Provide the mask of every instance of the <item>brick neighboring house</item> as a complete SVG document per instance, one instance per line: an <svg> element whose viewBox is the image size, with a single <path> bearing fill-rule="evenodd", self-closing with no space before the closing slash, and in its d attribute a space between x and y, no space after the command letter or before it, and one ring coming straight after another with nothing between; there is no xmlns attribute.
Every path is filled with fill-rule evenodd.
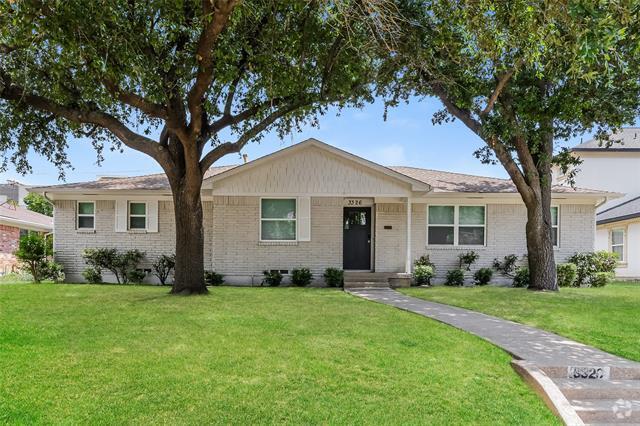
<svg viewBox="0 0 640 426"><path fill-rule="evenodd" d="M17 263L14 253L18 247L19 237L29 232L51 233L53 230L53 218L42 214L30 211L23 207L17 205L17 200L7 200L6 195L0 195L0 274L4 274L14 272L17 265Z"/></svg>
<svg viewBox="0 0 640 426"><path fill-rule="evenodd" d="M451 269L458 267L458 255L472 249L481 256L473 268L490 267L494 259L510 254L524 255L526 251L525 233L526 209L511 180L407 167L385 167L313 139L310 139L240 166L213 167L206 173L202 189L205 248L205 268L224 274L229 284L259 285L263 270L281 270L285 275L295 268L307 267L319 278L326 267L389 274L410 272L415 259L427 253L436 265L439 281ZM174 253L175 229L171 192L165 174L127 178L103 178L96 181L32 188L53 200L55 207L55 229L54 250L57 261L63 264L67 279L73 282L82 281L81 273L86 267L81 255L84 248L112 247L124 250L136 248L147 253L142 268L147 268L158 255ZM610 192L557 186L553 188L552 216L556 259L561 262L577 251L593 251L596 206L617 195Z"/></svg>

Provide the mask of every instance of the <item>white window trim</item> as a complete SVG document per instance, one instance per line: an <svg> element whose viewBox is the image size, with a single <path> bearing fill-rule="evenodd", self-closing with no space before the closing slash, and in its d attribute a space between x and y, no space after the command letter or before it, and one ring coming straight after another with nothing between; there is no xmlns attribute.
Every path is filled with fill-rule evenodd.
<svg viewBox="0 0 640 426"><path fill-rule="evenodd" d="M618 263L625 264L627 256L626 250L627 242L627 227L618 227L609 229L609 250L612 254L614 245L617 247L622 246L622 258L618 259ZM622 231L623 235L623 239L621 244L613 244L613 231Z"/></svg>
<svg viewBox="0 0 640 426"><path fill-rule="evenodd" d="M259 231L258 239L260 243L290 243L298 241L298 232L297 228L298 224L297 222L298 216L298 201L297 197L287 196L267 196L259 198L259 222L258 233ZM294 200L295 204L295 219L262 218L262 200L272 200L277 199ZM295 238L290 240L262 240L262 225L263 221L292 221L295 223L294 230L295 234Z"/></svg>
<svg viewBox="0 0 640 426"><path fill-rule="evenodd" d="M96 202L94 201L76 200L76 229L80 231L90 231L95 230L96 224ZM89 203L93 204L93 214L80 214L79 203L87 204ZM80 217L93 217L93 227L89 228L90 227L80 227Z"/></svg>
<svg viewBox="0 0 640 426"><path fill-rule="evenodd" d="M552 228L556 228L557 230L557 243L552 246L557 249L561 248L560 247L561 237L561 209L560 205L551 205L551 208L557 208L557 225L554 226L552 222L551 226Z"/></svg>
<svg viewBox="0 0 640 426"><path fill-rule="evenodd" d="M148 216L148 205L147 201L127 200L127 230L134 232L146 231L148 228L149 219ZM130 207L131 203L140 204L145 204L145 215L133 214L132 215ZM133 217L145 217L145 224L144 228L132 228L130 219Z"/></svg>
<svg viewBox="0 0 640 426"><path fill-rule="evenodd" d="M486 247L487 243L487 218L488 210L486 204L427 204L426 213L426 221L427 225L426 234L426 246L438 248L452 247L471 248ZM454 244L429 244L429 228L432 226L442 226L440 227L451 226L454 228ZM472 225L459 224L459 207L484 207L484 224ZM484 227L484 239L482 244L469 244L459 245L459 227ZM454 224L429 224L429 208L432 207L454 207Z"/></svg>

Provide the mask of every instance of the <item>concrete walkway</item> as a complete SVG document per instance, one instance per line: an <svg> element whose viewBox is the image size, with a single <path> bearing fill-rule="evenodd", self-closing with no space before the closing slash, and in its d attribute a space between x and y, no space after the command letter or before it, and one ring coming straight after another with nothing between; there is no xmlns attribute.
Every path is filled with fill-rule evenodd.
<svg viewBox="0 0 640 426"><path fill-rule="evenodd" d="M563 394L555 395L556 400L548 401L553 409L569 424L585 424L581 421L636 424L640 421L640 364L546 331L473 311L406 296L391 289L364 289L347 290L353 295L408 311L434 319L471 333L484 339L505 350L518 360L516 369L530 380L535 381L534 386L544 388L541 392L546 399L552 398L555 391L560 390ZM576 387L585 392L576 392ZM551 388L544 389L545 384Z"/></svg>

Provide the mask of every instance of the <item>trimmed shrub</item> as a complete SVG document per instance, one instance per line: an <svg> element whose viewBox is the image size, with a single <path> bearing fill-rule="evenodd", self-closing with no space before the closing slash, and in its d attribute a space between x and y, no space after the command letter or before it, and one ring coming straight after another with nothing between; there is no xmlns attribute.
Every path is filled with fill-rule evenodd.
<svg viewBox="0 0 640 426"><path fill-rule="evenodd" d="M102 279L101 271L97 269L94 267L87 267L82 273L83 276L85 280L89 283L94 284L98 284L103 282Z"/></svg>
<svg viewBox="0 0 640 426"><path fill-rule="evenodd" d="M528 287L530 283L530 275L528 267L520 267L515 270L515 273L513 279L513 287L524 288Z"/></svg>
<svg viewBox="0 0 640 426"><path fill-rule="evenodd" d="M328 287L342 287L344 284L344 271L340 269L331 267L326 269L323 275L324 280Z"/></svg>
<svg viewBox="0 0 640 426"><path fill-rule="evenodd" d="M474 284L477 285L481 286L489 284L493 276L493 270L490 268L479 268L474 274Z"/></svg>
<svg viewBox="0 0 640 426"><path fill-rule="evenodd" d="M576 281L577 273L577 266L572 263L562 263L556 265L557 273L557 281L559 287L570 287L574 285Z"/></svg>
<svg viewBox="0 0 640 426"><path fill-rule="evenodd" d="M614 273L610 272L596 272L592 277L590 283L591 287L603 287L610 283L615 277Z"/></svg>
<svg viewBox="0 0 640 426"><path fill-rule="evenodd" d="M298 269L292 269L292 283L297 286L303 287L309 285L313 279L313 275L308 268L302 268Z"/></svg>
<svg viewBox="0 0 640 426"><path fill-rule="evenodd" d="M65 279L65 275L64 270L62 265L53 261L48 261L46 265L47 273L47 277L56 283L62 283Z"/></svg>
<svg viewBox="0 0 640 426"><path fill-rule="evenodd" d="M152 265L153 273L160 281L161 285L165 285L168 278L171 272L175 267L175 255L161 255Z"/></svg>
<svg viewBox="0 0 640 426"><path fill-rule="evenodd" d="M271 287L278 286L282 283L283 275L277 270L264 270L263 273L264 277L262 281L262 285L267 285Z"/></svg>
<svg viewBox="0 0 640 426"><path fill-rule="evenodd" d="M82 256L87 264L102 272L105 269L111 272L116 278L118 284L125 284L129 283L131 273L137 269L138 264L146 254L135 249L124 252L119 252L115 249L100 248L102 249L85 249ZM137 278L135 271L133 275Z"/></svg>
<svg viewBox="0 0 640 426"><path fill-rule="evenodd" d="M493 268L501 274L508 277L514 278L515 274L517 268L518 256L514 254L511 254L504 257L502 261L496 258L493 262Z"/></svg>
<svg viewBox="0 0 640 426"><path fill-rule="evenodd" d="M414 265L413 276L413 283L418 286L423 285L431 285L431 280L435 275L433 266L428 265L424 264Z"/></svg>
<svg viewBox="0 0 640 426"><path fill-rule="evenodd" d="M594 275L600 272L614 274L618 259L617 254L604 251L600 251L596 252L587 252L577 253L569 258L569 262L575 264L577 268L576 286L588 286L592 285L592 281L597 278Z"/></svg>
<svg viewBox="0 0 640 426"><path fill-rule="evenodd" d="M448 271L446 275L445 286L464 286L464 269L454 269Z"/></svg>
<svg viewBox="0 0 640 426"><path fill-rule="evenodd" d="M415 260L414 265L415 266L430 266L435 273L435 264L432 263L428 254L425 254Z"/></svg>
<svg viewBox="0 0 640 426"><path fill-rule="evenodd" d="M204 275L205 277L205 284L208 286L219 286L223 284L224 284L224 275L221 274L214 271L205 271Z"/></svg>
<svg viewBox="0 0 640 426"><path fill-rule="evenodd" d="M19 239L19 245L17 250L14 254L19 261L21 265L22 270L29 273L35 283L39 283L48 277L47 246L45 239L42 235L35 233L29 233Z"/></svg>
<svg viewBox="0 0 640 426"><path fill-rule="evenodd" d="M145 277L146 277L146 273L144 270L140 269L137 269L129 271L128 272L127 274L128 282L138 284L142 283Z"/></svg>
<svg viewBox="0 0 640 426"><path fill-rule="evenodd" d="M458 256L459 260L459 268L468 271L470 271L471 266L479 259L479 254L474 251L468 251L470 252L463 253Z"/></svg>

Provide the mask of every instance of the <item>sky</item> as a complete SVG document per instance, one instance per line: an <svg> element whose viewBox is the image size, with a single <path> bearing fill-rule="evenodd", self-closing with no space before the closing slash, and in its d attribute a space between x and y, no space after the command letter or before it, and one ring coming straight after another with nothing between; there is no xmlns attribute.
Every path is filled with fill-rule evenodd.
<svg viewBox="0 0 640 426"><path fill-rule="evenodd" d="M337 117L335 109L320 118L320 128L305 128L302 132L289 135L283 140L270 133L258 143L249 143L243 151L252 160L309 138L315 138L357 155L386 166L400 165L506 178L507 174L500 165L483 165L473 156L473 152L483 145L482 141L460 122L432 125L431 116L442 107L438 100L431 98L422 99L414 98L410 103L390 110L386 122L383 118L384 108L380 100L361 109L343 109ZM66 171L66 182L91 181L100 176L131 176L163 172L161 168L148 156L125 147L124 153L104 151L104 160L100 166L96 166L96 154L88 140L70 140L68 155L73 168ZM1 182L7 179L17 180L29 185L51 185L59 183L57 169L44 158L31 152L29 160L34 172L24 176L17 173L13 167L0 175ZM240 164L242 160L238 154L231 154L218 161L216 165ZM561 143L564 146L571 146L590 139L591 134Z"/></svg>

